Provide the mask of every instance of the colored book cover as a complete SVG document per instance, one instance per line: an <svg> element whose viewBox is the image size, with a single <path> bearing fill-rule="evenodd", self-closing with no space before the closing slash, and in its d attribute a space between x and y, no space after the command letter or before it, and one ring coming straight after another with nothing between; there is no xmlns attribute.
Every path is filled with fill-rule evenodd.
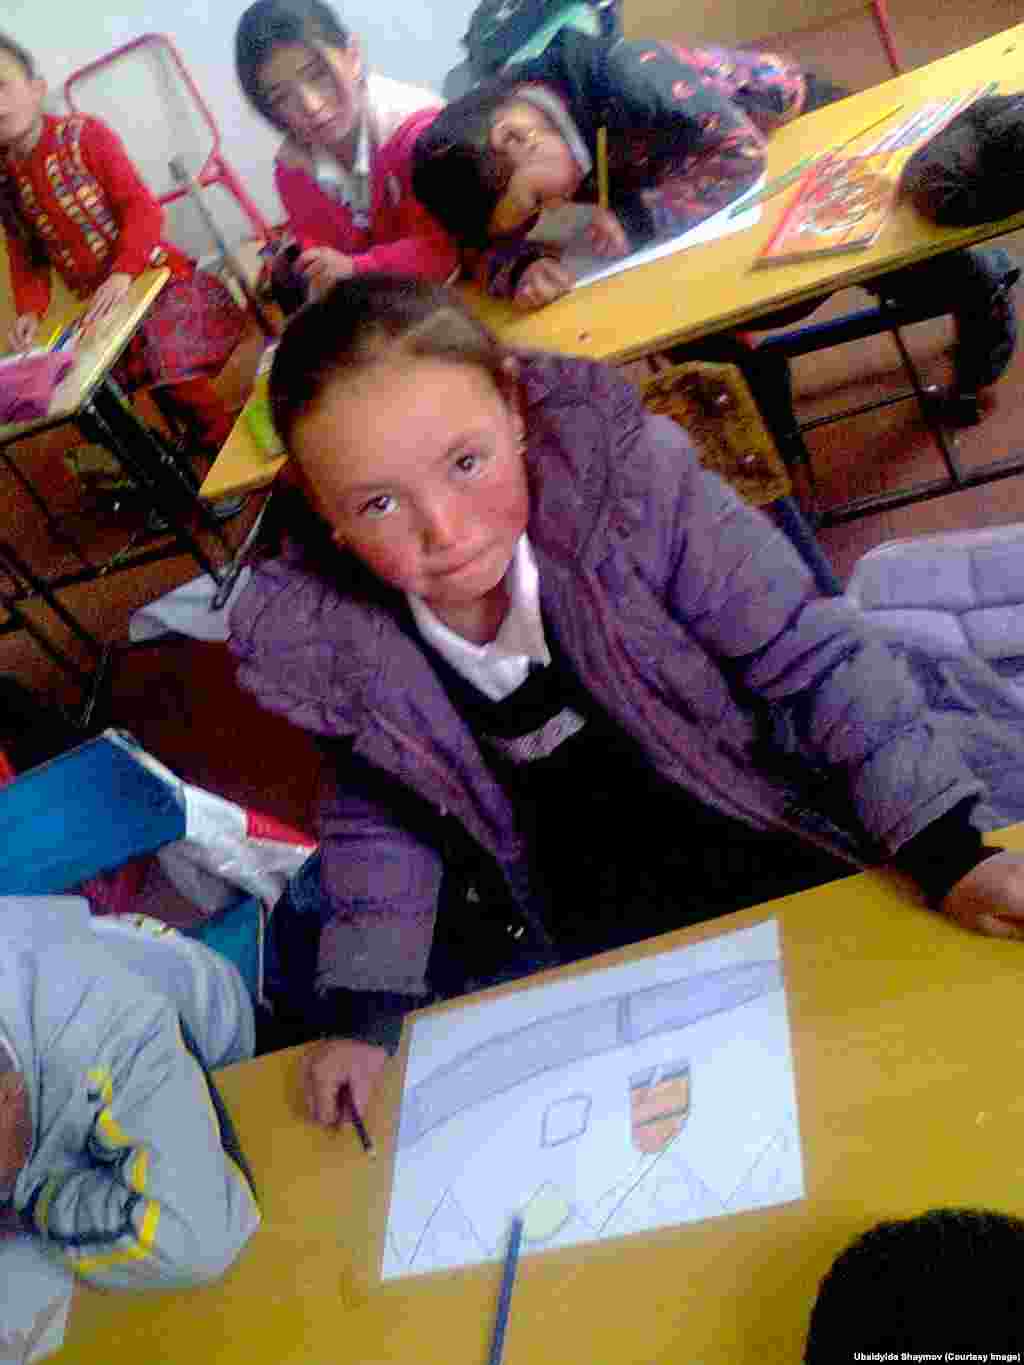
<svg viewBox="0 0 1024 1365"><path fill-rule="evenodd" d="M821 256L867 249L874 243L891 216L897 198L902 171L909 157L964 109L995 87L990 85L921 105L914 113L867 148L852 155L835 156L826 153L811 166L799 182L793 198L755 264L759 266L791 263Z"/></svg>

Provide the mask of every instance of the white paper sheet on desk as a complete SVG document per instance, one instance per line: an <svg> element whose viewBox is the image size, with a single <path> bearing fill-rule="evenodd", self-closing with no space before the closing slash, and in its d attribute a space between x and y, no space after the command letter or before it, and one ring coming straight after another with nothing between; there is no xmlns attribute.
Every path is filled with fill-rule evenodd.
<svg viewBox="0 0 1024 1365"><path fill-rule="evenodd" d="M804 1184L788 1021L777 923L773 921L637 961L415 1020L404 1085L382 1271L384 1280L499 1259L512 1215L543 1202L547 1229L523 1250L563 1247L780 1204L804 1197Z"/></svg>
<svg viewBox="0 0 1024 1365"><path fill-rule="evenodd" d="M584 233L591 219L592 206L569 204L552 212L546 212L529 236L534 239L563 244L561 260L575 276L577 289L686 249L753 227L761 218L761 206L757 204L731 218L730 213L739 201L735 201L688 231L655 243L616 260L597 256L587 248ZM766 177L762 176L742 197L752 196L764 186Z"/></svg>
<svg viewBox="0 0 1024 1365"><path fill-rule="evenodd" d="M57 1351L63 1342L73 1288L73 1277L64 1265L48 1256L36 1239L24 1234L11 1237L0 1236L0 1361L5 1365L25 1365L43 1359Z"/></svg>

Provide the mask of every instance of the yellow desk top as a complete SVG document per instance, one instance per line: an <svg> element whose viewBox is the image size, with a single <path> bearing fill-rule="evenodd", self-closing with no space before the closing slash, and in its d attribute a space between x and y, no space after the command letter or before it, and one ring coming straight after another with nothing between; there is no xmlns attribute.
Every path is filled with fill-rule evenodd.
<svg viewBox="0 0 1024 1365"><path fill-rule="evenodd" d="M0 425L0 444L17 439L41 428L72 417L78 412L117 361L154 300L166 283L170 273L166 268L144 271L134 280L125 296L100 325L92 329L75 349L72 367L55 391L47 415L29 422ZM45 335L45 324L39 331Z"/></svg>
<svg viewBox="0 0 1024 1365"><path fill-rule="evenodd" d="M268 455L253 435L243 409L198 491L201 499L213 501L225 497L249 492L272 483L279 471L287 462L288 456Z"/></svg>
<svg viewBox="0 0 1024 1365"><path fill-rule="evenodd" d="M794 1365L819 1279L847 1240L882 1217L909 1215L940 1204L987 1205L1024 1215L1024 1096L1018 1083L1024 1050L1019 1018L1024 945L974 936L920 907L881 874L860 875L603 958L608 965L739 928L774 914L779 920L792 1037L807 1197L799 1202L567 1250L527 1254L521 1262L506 1345L506 1365L655 1365ZM260 1186L265 1223L223 1283L197 1291L133 1297L81 1291L57 1365L108 1365L115 1341L117 1358L174 1365L481 1365L485 1358L500 1276L498 1265L381 1283L379 1273L401 1073L397 1059L366 1119L379 1153L365 1158L351 1126L333 1134L312 1127L300 1117L299 1049L228 1069L218 1079ZM1024 849L1024 824L998 840Z"/></svg>

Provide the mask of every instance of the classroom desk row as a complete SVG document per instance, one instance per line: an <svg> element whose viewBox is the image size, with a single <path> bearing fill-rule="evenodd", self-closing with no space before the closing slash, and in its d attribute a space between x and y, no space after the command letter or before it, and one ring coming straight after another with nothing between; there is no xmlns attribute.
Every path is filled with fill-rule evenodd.
<svg viewBox="0 0 1024 1365"><path fill-rule="evenodd" d="M975 936L926 910L886 875L866 873L553 973L543 980L644 957L773 917L779 922L807 1196L796 1202L564 1250L526 1254L520 1264L505 1351L506 1365L590 1362L602 1365L794 1365L817 1285L835 1254L855 1235L882 1217L908 1216L939 1205L986 1206L1024 1215L1024 1098L1017 1083L1024 1047L1017 1020L1024 945ZM408 1031L366 1118L377 1144L377 1159L366 1158L351 1126L335 1132L316 1129L302 1117L298 1050L281 1052L220 1072L218 1080L255 1173L265 1223L223 1282L198 1291L130 1297L79 1289L59 1365L106 1365L115 1340L119 1356L175 1365L190 1359L222 1365L306 1365L327 1360L353 1365L477 1365L485 1359L501 1271L499 1264L383 1282L379 1276ZM1024 824L1000 835L998 842L1024 850Z"/></svg>
<svg viewBox="0 0 1024 1365"><path fill-rule="evenodd" d="M92 635L61 601L62 590L184 551L191 555L199 570L217 580L226 596L238 568L238 558L224 531L197 496L196 481L189 465L169 444L137 418L112 378L113 369L170 275L165 268L141 274L110 314L78 343L73 353L73 364L53 394L47 415L24 422L0 424L0 460L39 510L54 541L72 552L76 567L53 575L25 563L0 529L0 563L6 575L0 598L7 619L0 627L0 635L16 629L29 631L43 650L84 690L86 713L91 709L109 646ZM117 556L113 562L96 563L81 543L62 527L44 498L21 468L17 443L68 422L75 422L85 436L109 449L141 491L146 503L167 523L168 533L157 546L150 544ZM87 674L24 607L33 598L42 603L91 652L95 672ZM192 529L193 517L213 537L217 548L211 557Z"/></svg>
<svg viewBox="0 0 1024 1365"><path fill-rule="evenodd" d="M625 363L749 323L772 312L877 277L889 271L1024 227L1024 212L1001 221L958 230L940 228L926 221L907 203L899 204L892 220L872 248L769 269L750 268L776 226L790 195L781 195L764 203L759 223L748 230L667 257L574 292L537 312L524 313L465 286L463 297L509 346L567 353L610 363ZM833 145L901 102L909 113L916 104L996 80L1004 92L1024 86L1024 23L925 66L804 116L774 133L768 144L767 173L769 181L810 155ZM204 482L200 496L213 499L271 484L285 461L265 455L244 422L239 422ZM969 473L955 469L929 496L1016 473L1024 466L1020 456Z"/></svg>

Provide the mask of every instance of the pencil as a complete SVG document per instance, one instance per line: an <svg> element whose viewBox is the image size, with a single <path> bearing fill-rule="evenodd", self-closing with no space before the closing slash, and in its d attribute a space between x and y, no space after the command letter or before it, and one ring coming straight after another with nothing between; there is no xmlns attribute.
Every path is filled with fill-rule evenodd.
<svg viewBox="0 0 1024 1365"><path fill-rule="evenodd" d="M596 157L598 190L598 202L601 209L607 210L609 206L609 189L607 147L607 129L604 125L597 129Z"/></svg>
<svg viewBox="0 0 1024 1365"><path fill-rule="evenodd" d="M368 1133L361 1115L356 1105L350 1086L345 1085L345 1095L352 1120L365 1153L369 1155L375 1155L374 1145Z"/></svg>
<svg viewBox="0 0 1024 1365"><path fill-rule="evenodd" d="M752 207L780 193L791 185L814 163L841 150L857 139L900 111L905 105L901 102L875 118L856 132L822 151L805 157L788 171L769 182L754 194L740 200L730 211L728 216L732 218Z"/></svg>
<svg viewBox="0 0 1024 1365"><path fill-rule="evenodd" d="M523 1230L523 1217L517 1214L512 1220L498 1300L496 1319L488 1361L488 1365L501 1365L504 1343L510 1308L512 1292L516 1273Z"/></svg>

